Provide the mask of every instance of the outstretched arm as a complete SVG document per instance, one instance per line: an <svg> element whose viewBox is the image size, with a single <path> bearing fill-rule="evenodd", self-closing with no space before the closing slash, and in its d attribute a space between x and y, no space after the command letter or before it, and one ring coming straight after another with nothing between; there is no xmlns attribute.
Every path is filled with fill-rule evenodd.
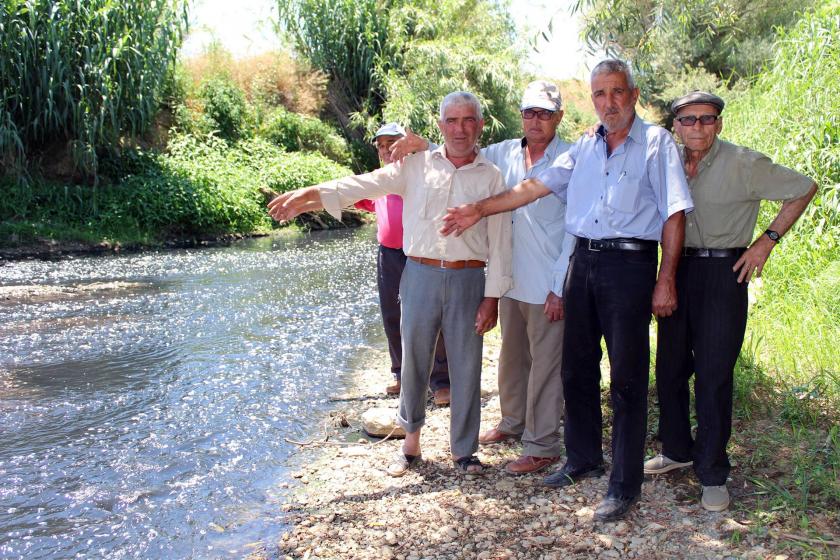
<svg viewBox="0 0 840 560"><path fill-rule="evenodd" d="M755 273L759 278L770 253L777 243L763 233L737 261L733 267L733 272L739 272L738 282L749 282ZM806 194L798 198L785 201L776 217L770 225L768 229L775 231L782 235L788 231L802 214L817 191L817 186L815 183Z"/></svg>
<svg viewBox="0 0 840 560"><path fill-rule="evenodd" d="M276 197L268 203L269 215L275 220L279 222L289 221L301 213L315 211L323 209L323 205L318 188L313 186L284 193Z"/></svg>
<svg viewBox="0 0 840 560"><path fill-rule="evenodd" d="M391 145L390 150L392 161L397 161L401 162L407 155L429 149L430 144L429 141L417 135L409 129L406 129L406 135L395 142Z"/></svg>
<svg viewBox="0 0 840 560"><path fill-rule="evenodd" d="M444 218L444 226L441 230L441 234L448 235L454 232L457 236L484 217L515 209L528 204L553 192L539 180L531 178L519 183L509 190L497 195L489 197L475 203L465 204L455 208L447 208L447 214Z"/></svg>

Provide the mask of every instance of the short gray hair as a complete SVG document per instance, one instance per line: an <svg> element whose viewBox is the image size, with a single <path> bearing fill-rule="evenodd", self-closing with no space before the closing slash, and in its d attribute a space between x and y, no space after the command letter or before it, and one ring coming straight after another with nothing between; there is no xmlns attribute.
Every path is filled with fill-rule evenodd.
<svg viewBox="0 0 840 560"><path fill-rule="evenodd" d="M480 103L476 96L471 93L462 91L456 91L448 94L444 97L440 105L440 113L439 118L442 123L445 118L444 116L446 111L450 106L457 105L471 105L475 110L476 116L480 121L483 117L482 109Z"/></svg>
<svg viewBox="0 0 840 560"><path fill-rule="evenodd" d="M632 89L636 87L630 66L626 62L616 59L607 59L598 63L591 72L590 81L598 75L616 73L621 73L625 75L628 86Z"/></svg>

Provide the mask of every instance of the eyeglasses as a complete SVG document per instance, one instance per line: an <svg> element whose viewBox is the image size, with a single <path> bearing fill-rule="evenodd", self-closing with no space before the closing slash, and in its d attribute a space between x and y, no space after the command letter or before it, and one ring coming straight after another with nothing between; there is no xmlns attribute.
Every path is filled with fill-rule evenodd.
<svg viewBox="0 0 840 560"><path fill-rule="evenodd" d="M695 123L699 120L702 125L707 126L716 123L719 118L721 118L720 115L711 115L708 114L699 116L692 115L686 116L676 118L675 120L679 121L681 125L688 127L694 126Z"/></svg>
<svg viewBox="0 0 840 560"><path fill-rule="evenodd" d="M521 112L523 118L527 120L531 120L535 117L542 121L548 121L553 117L554 113L553 111L545 110L538 111L531 109L526 109Z"/></svg>

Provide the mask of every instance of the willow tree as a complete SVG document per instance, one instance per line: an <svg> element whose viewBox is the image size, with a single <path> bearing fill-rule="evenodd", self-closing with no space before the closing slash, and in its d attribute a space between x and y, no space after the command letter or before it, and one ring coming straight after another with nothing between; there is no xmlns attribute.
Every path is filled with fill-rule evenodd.
<svg viewBox="0 0 840 560"><path fill-rule="evenodd" d="M187 27L187 0L3 0L0 18L0 154L4 168L20 170L40 152L59 144L70 148L76 168L96 179L99 156L104 150L117 150L123 137L139 134L150 124L157 110L161 92Z"/></svg>
<svg viewBox="0 0 840 560"><path fill-rule="evenodd" d="M489 141L510 137L518 132L519 121L516 109L523 78L519 68L521 58L513 22L504 5L491 0L359 0L278 0L282 26L289 35L297 51L330 77L329 104L332 113L345 129L356 127L356 134L369 132L384 120L398 120L427 135L434 135L437 106L444 94L456 89L469 90L478 96L485 108L489 124L484 140Z"/></svg>
<svg viewBox="0 0 840 560"><path fill-rule="evenodd" d="M665 109L669 102L689 89L714 90L757 74L773 57L776 28L795 23L804 12L815 4L815 0L647 0L635 2L624 0L577 0L575 7L584 17L583 37L592 49L603 49L612 55L630 60L638 72L638 80L644 100Z"/></svg>

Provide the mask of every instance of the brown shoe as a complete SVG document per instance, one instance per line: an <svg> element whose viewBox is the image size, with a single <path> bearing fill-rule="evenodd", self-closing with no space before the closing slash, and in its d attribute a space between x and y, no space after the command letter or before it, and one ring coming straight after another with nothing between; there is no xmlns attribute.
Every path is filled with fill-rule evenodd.
<svg viewBox="0 0 840 560"><path fill-rule="evenodd" d="M505 466L505 471L511 474L524 474L538 472L558 462L561 457L539 457L523 455Z"/></svg>
<svg viewBox="0 0 840 560"><path fill-rule="evenodd" d="M400 380L393 380L395 381L386 387L385 391L387 395L399 395L401 388L401 384Z"/></svg>
<svg viewBox="0 0 840 560"><path fill-rule="evenodd" d="M435 406L448 406L450 403L450 388L446 387L435 390L433 396Z"/></svg>
<svg viewBox="0 0 840 560"><path fill-rule="evenodd" d="M483 445L497 444L507 440L514 440L519 439L519 436L502 432L497 428L493 428L488 430L479 436L479 443Z"/></svg>

